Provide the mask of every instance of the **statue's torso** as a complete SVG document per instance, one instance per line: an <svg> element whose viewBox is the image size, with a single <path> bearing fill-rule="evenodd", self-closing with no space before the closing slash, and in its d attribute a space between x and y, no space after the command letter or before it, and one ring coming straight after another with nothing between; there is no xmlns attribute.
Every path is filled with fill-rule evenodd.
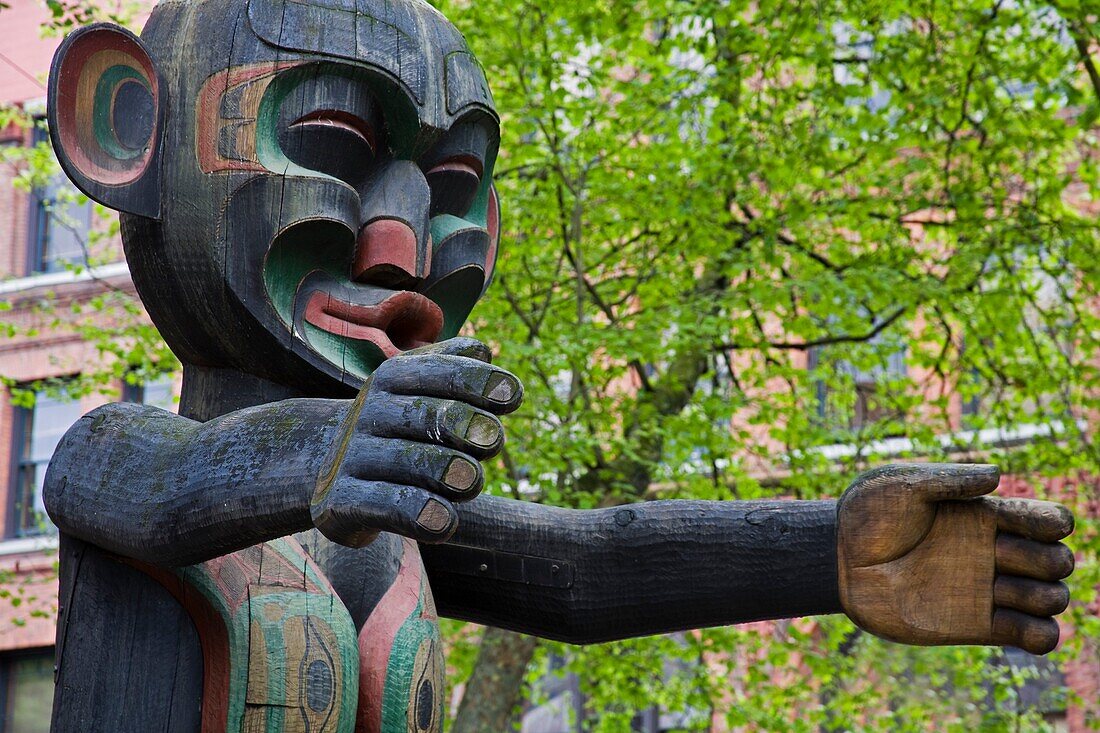
<svg viewBox="0 0 1100 733"><path fill-rule="evenodd" d="M416 543L385 535L363 551L335 547L312 533L302 538L317 562L296 538L282 538L195 566L168 571L121 560L69 537L62 542L62 603L59 633L58 693L54 713L54 731L145 730L214 733L437 733L442 730L443 664L436 612ZM334 586L348 596L346 605Z"/></svg>

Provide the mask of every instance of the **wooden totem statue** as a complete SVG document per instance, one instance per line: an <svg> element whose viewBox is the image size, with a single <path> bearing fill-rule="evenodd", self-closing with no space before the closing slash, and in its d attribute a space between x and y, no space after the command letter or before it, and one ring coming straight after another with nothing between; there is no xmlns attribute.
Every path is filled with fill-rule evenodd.
<svg viewBox="0 0 1100 733"><path fill-rule="evenodd" d="M985 497L999 482L991 466L904 465L864 474L839 501L708 502L670 501L591 511L574 511L485 496L480 461L496 454L505 439L499 419L523 398L517 378L490 364L487 349L457 333L492 276L499 238L499 209L491 178L499 141L498 121L482 70L456 29L423 0L165 0L155 8L140 39L117 27L96 24L71 34L56 53L49 88L51 134L65 172L93 199L120 211L127 259L148 312L185 367L180 416L136 404L109 404L79 419L61 443L46 475L45 505L61 532L61 578L54 732L439 732L445 702L437 614L580 643L761 619L844 612L873 634L914 644L1012 644L1040 654L1054 648L1073 555L1059 541L1072 529L1072 516L1056 504Z"/></svg>

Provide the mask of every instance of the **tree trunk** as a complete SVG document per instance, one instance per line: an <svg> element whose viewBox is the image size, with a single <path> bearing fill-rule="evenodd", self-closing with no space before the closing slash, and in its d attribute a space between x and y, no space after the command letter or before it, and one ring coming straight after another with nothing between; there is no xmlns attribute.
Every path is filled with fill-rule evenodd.
<svg viewBox="0 0 1100 733"><path fill-rule="evenodd" d="M503 733L512 729L513 712L519 703L526 670L537 645L537 638L487 626L481 642L474 668L461 701L451 733Z"/></svg>

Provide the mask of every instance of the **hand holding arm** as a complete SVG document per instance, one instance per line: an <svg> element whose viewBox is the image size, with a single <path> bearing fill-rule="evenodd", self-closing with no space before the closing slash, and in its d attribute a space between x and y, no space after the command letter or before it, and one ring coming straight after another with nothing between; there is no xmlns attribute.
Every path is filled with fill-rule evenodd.
<svg viewBox="0 0 1100 733"><path fill-rule="evenodd" d="M468 501L480 494L484 481L480 461L498 454L504 443L504 432L497 416L513 411L522 402L523 388L513 375L489 364L489 349L471 339L454 339L389 359L380 366L349 409L326 460L310 506L314 525L331 541L358 548L372 541L379 531L388 531L429 543L443 542L454 533L459 518L453 503Z"/></svg>
<svg viewBox="0 0 1100 733"><path fill-rule="evenodd" d="M454 501L475 497L483 483L477 459L498 451L504 435L494 414L471 406L478 403L501 412L514 408L523 395L516 379L485 363L486 348L470 339L455 339L383 362L355 400L296 399L256 406L201 423L153 408L129 404L109 404L81 418L61 441L46 475L45 498L48 513L62 531L119 554L162 565L191 564L316 525L338 542L363 543L377 530L393 531L428 542L445 540L454 529Z"/></svg>

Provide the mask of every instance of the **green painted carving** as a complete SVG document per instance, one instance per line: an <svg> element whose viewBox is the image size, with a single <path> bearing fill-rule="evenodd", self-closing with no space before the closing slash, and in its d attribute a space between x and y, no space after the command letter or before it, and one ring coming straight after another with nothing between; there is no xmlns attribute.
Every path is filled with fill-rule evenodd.
<svg viewBox="0 0 1100 733"><path fill-rule="evenodd" d="M443 690L443 673L444 663L440 630L426 574L421 573L418 605L399 629L394 639L387 668L382 707L382 731L412 731L416 733L439 733L442 729L444 695Z"/></svg>
<svg viewBox="0 0 1100 733"><path fill-rule="evenodd" d="M410 731L437 733L443 729L437 722L442 720L444 699L442 687L439 682L443 677L434 671L443 667L442 647L437 623L411 618L398 634L388 670L383 705L383 731Z"/></svg>
<svg viewBox="0 0 1100 733"><path fill-rule="evenodd" d="M152 93L148 81L133 68L126 65L118 64L108 68L97 81L93 104L93 130L98 144L111 155L122 160L132 160L144 154L142 149L131 149L121 145L114 130L113 118L114 97L122 83L130 79L140 84Z"/></svg>
<svg viewBox="0 0 1100 733"><path fill-rule="evenodd" d="M353 733L358 686L358 651L355 627L344 605L334 600L330 586L292 545L291 539L284 538L265 543L264 552L275 552L301 573L296 579L311 590L280 585L278 579L266 579L258 568L259 578L240 575L232 563L206 563L180 568L174 572L185 583L199 592L220 616L228 637L229 687L225 731L260 730L270 733L300 731L304 715L314 724L311 730ZM227 589L239 590L242 596L232 597Z"/></svg>

